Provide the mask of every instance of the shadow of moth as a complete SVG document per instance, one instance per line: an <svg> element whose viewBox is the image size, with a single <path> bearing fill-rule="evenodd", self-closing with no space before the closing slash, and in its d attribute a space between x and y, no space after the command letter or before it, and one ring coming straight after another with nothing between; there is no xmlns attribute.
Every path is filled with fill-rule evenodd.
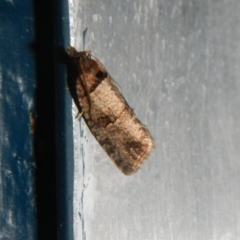
<svg viewBox="0 0 240 240"><path fill-rule="evenodd" d="M90 51L85 51L77 52L75 48L69 46L67 53L69 57L68 72L68 82L70 91L72 96L81 116L83 117L92 133L111 159L124 174L129 175L137 171L150 154L155 148L153 138L147 128L138 119L120 92L114 81L103 65L94 57L92 56Z"/></svg>

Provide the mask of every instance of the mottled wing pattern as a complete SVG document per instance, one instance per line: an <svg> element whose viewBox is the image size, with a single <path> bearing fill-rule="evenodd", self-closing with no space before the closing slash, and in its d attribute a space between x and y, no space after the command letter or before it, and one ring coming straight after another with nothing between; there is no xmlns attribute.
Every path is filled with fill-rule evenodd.
<svg viewBox="0 0 240 240"><path fill-rule="evenodd" d="M148 129L140 122L119 91L115 83L107 71L99 61L91 56L90 52L77 52L74 48L70 47L68 50L68 54L70 57L72 62L71 64L77 68L77 77L71 80L76 87L75 89L77 98L76 100L79 110L83 112L83 116L92 133L111 159L125 175L129 175L136 172L154 149L154 141Z"/></svg>

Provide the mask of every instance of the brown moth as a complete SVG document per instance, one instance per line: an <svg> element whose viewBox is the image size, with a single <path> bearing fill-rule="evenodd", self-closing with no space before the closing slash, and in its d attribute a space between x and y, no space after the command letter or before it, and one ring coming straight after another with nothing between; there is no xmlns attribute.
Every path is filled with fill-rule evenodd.
<svg viewBox="0 0 240 240"><path fill-rule="evenodd" d="M147 128L138 119L120 92L114 81L102 64L97 59L92 56L90 51L85 51L77 52L75 48L69 46L67 53L69 57L68 74L68 81L71 94L79 111L79 114L83 116L89 128L97 140L109 156L110 158L124 174L129 175L137 171L150 154L155 148L153 138Z"/></svg>

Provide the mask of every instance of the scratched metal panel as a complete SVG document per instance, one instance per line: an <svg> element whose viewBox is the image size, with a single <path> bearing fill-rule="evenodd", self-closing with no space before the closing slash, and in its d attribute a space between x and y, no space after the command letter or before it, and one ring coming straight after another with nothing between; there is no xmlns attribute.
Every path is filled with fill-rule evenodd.
<svg viewBox="0 0 240 240"><path fill-rule="evenodd" d="M75 239L102 240L134 240L172 239L187 240L240 239L240 184L240 110L240 40L240 2L236 0L201 1L193 0L151 0L93 1L89 0L77 1L70 1L71 42L77 49L82 50L82 33L87 27L86 47L105 64L110 73L120 86L122 92L139 117L149 128L155 137L157 149L138 173L131 176L124 176L109 160L82 120L75 120L74 130L75 142L75 162L74 229Z"/></svg>

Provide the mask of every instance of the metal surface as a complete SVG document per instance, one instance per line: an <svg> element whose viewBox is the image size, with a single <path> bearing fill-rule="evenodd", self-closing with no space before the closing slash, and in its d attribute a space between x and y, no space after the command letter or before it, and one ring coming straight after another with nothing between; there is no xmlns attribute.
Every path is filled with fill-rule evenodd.
<svg viewBox="0 0 240 240"><path fill-rule="evenodd" d="M240 190L239 186L240 178L240 113L239 109L240 103L240 40L240 2L236 0L202 1L153 0L94 1L70 1L71 42L78 50L82 49L82 33L87 26L86 47L102 62L119 85L123 94L140 119L147 125L155 137L157 149L138 173L129 177L125 176L113 165L85 125L83 119L79 122L75 119L75 162L74 229L75 239L113 240L151 240L155 239L174 240L220 240L240 239Z"/></svg>

